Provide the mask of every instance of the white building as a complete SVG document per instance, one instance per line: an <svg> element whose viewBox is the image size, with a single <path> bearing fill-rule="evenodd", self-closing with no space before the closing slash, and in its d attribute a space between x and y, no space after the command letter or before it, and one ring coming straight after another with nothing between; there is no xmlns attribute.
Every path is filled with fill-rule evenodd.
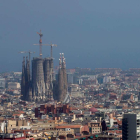
<svg viewBox="0 0 140 140"><path fill-rule="evenodd" d="M103 79L103 83L110 83L111 81L111 76L105 76Z"/></svg>
<svg viewBox="0 0 140 140"><path fill-rule="evenodd" d="M16 82L9 82L8 84L8 88L11 89L19 89L20 87L20 83Z"/></svg>
<svg viewBox="0 0 140 140"><path fill-rule="evenodd" d="M5 88L5 78L0 78L0 88Z"/></svg>
<svg viewBox="0 0 140 140"><path fill-rule="evenodd" d="M123 116L122 125L122 136L123 140L140 140L140 114L126 113L128 114L124 114Z"/></svg>

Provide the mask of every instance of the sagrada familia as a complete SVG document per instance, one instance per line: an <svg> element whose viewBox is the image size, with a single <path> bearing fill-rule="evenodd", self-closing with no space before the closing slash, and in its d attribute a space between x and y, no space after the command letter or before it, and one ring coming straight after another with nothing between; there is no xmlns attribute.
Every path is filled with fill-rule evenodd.
<svg viewBox="0 0 140 140"><path fill-rule="evenodd" d="M68 92L67 91L68 87L67 82L66 65L65 60L63 52L60 56L59 63L58 78L55 80L53 68L53 58L33 58L32 63L32 79L30 73L30 62L26 56L26 61L24 56L22 66L22 71L21 88L21 92L22 96L21 99L26 101L43 102L49 101L52 100L56 100L59 102L63 102L67 99L65 99Z"/></svg>
<svg viewBox="0 0 140 140"><path fill-rule="evenodd" d="M25 61L25 57L23 58L22 67L21 89L21 95L22 93L21 99L27 101L31 101L40 103L49 101L56 100L59 102L68 102L69 100L69 95L67 91L68 87L67 82L66 65L65 61L64 54L60 54L59 65L58 77L55 81L55 77L53 67L52 47L57 45L55 44L51 44L51 53L51 57L43 58L42 57L42 37L43 35L40 29L40 33L37 32L37 35L38 33L40 37L39 44L33 44L35 45L39 45L40 47L40 57L34 57L32 61L32 72L30 69L30 54L29 56L29 60L28 60L27 56ZM44 44L46 45L50 45L50 44Z"/></svg>

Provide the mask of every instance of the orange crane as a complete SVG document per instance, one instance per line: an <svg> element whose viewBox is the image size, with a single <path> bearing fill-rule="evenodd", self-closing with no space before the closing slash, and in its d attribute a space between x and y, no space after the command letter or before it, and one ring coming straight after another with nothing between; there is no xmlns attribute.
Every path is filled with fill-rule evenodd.
<svg viewBox="0 0 140 140"><path fill-rule="evenodd" d="M37 34L39 34L40 38L39 40L39 44L32 44L35 45L39 45L40 46L39 49L39 55L41 59L42 57L42 46L44 45L48 46L48 44L42 44L42 37L43 35L40 29L40 34L38 31Z"/></svg>
<svg viewBox="0 0 140 140"><path fill-rule="evenodd" d="M40 46L39 53L41 59L42 57L42 46L51 46L51 58L52 56L52 49L53 47L57 47L57 44L51 44L53 43L49 44L42 44L42 38L43 34L42 33L40 29L40 34L38 31L37 34L39 34L40 37L39 44L32 44L35 45L39 45Z"/></svg>

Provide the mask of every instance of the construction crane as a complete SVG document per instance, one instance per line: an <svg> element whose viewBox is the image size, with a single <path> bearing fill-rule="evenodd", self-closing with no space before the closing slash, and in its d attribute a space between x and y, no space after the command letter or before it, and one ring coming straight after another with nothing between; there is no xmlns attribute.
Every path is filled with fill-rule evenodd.
<svg viewBox="0 0 140 140"><path fill-rule="evenodd" d="M57 44L51 44L53 43L47 45L50 46L51 46L51 59L53 56L52 57L53 53L52 55L53 51L53 49L52 51L53 47L57 47Z"/></svg>
<svg viewBox="0 0 140 140"><path fill-rule="evenodd" d="M52 54L53 56L53 49L52 51L53 47L57 47L57 44L51 44L53 43L49 44L43 44L46 46L51 46L51 58L53 58Z"/></svg>
<svg viewBox="0 0 140 140"><path fill-rule="evenodd" d="M38 31L37 34L39 34L40 37L39 44L32 44L35 45L39 45L40 46L39 51L39 55L41 59L42 57L42 47L43 45L48 46L48 44L42 44L42 38L43 34L42 33L40 29L40 34Z"/></svg>
<svg viewBox="0 0 140 140"><path fill-rule="evenodd" d="M42 33L40 29L40 34L38 31L37 34L39 34L40 37L39 44L32 44L35 45L39 45L40 47L39 51L41 51L39 53L41 59L42 57L42 46L51 46L51 59L52 57L52 49L53 47L57 47L57 44L51 44L53 43L49 44L42 44L42 38L43 34Z"/></svg>
<svg viewBox="0 0 140 140"><path fill-rule="evenodd" d="M30 58L32 53L36 53L35 52L27 51L22 51L18 53L28 53L29 55L29 61L30 63Z"/></svg>

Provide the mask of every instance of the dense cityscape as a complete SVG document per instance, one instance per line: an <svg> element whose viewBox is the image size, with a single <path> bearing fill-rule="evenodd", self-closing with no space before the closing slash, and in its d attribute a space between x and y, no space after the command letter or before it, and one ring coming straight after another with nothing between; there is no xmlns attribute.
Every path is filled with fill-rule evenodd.
<svg viewBox="0 0 140 140"><path fill-rule="evenodd" d="M19 137L31 139L56 139L54 138L63 139L108 139L121 140L123 136L124 138L127 137L127 132L129 132L129 137L139 137L139 122L140 116L139 112L140 106L140 69L130 69L126 71L116 68L103 68L92 70L89 68L76 68L74 69L67 69L67 80L69 99L68 101L63 98L59 98L55 99L56 94L62 94L64 97L64 93L57 92L53 92L53 97L49 98L49 95L44 96L48 99L41 103L41 102L37 100L30 101L29 96L23 99L21 84L22 76L22 72L1 73L0 86L1 105L0 107L1 137L8 138L17 138ZM55 78L54 82L59 81Z"/></svg>
<svg viewBox="0 0 140 140"><path fill-rule="evenodd" d="M0 140L140 140L140 48L140 17L140 1L123 1L119 0L115 1L105 0L96 1L92 0L68 0L8 0L0 0L0 16L1 20L0 25Z"/></svg>
<svg viewBox="0 0 140 140"><path fill-rule="evenodd" d="M40 53L38 57L30 58L31 52L28 52L30 57L26 56L27 52L19 52L25 54L21 65L22 69L22 72L8 72L0 74L0 126L0 139L7 140L46 140L53 139L51 140L59 139L80 140L84 139L103 140L135 140L140 138L140 116L139 112L140 108L140 68L131 68L125 71L118 68L97 68L93 70L89 68L78 68L66 69L66 60L63 53L60 53L60 58L58 58L59 66L55 68L53 65L54 61L52 53L53 53L52 47L58 45L54 44L50 44L51 49L50 53L51 53L50 57L43 58L42 53L42 37L43 35L40 30L39 37L40 35L39 46Z"/></svg>

